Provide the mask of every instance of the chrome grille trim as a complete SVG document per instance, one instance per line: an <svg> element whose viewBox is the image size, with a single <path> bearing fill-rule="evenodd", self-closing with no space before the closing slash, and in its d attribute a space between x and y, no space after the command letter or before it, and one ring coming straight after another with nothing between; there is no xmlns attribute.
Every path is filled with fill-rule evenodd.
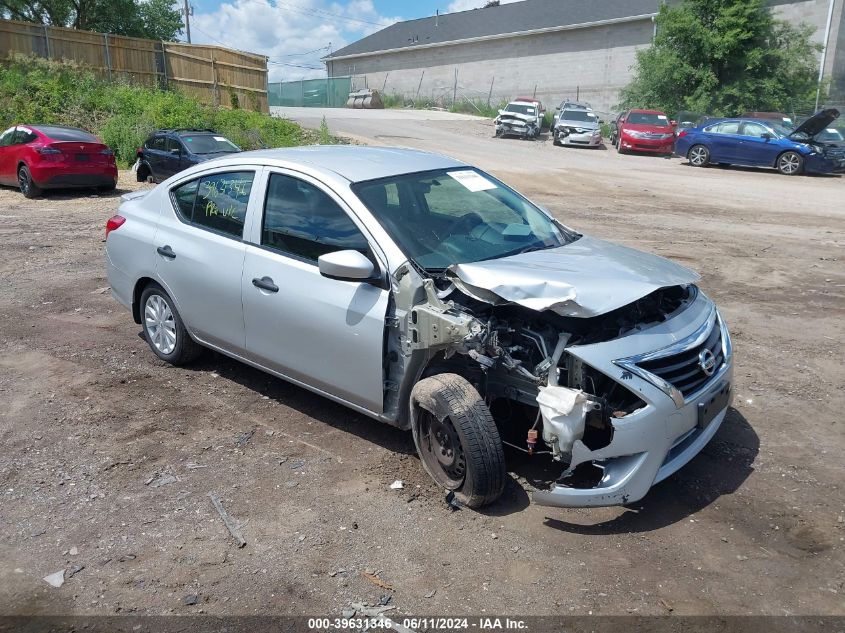
<svg viewBox="0 0 845 633"><path fill-rule="evenodd" d="M686 404L696 399L710 387L718 382L731 365L732 348L727 327L714 306L701 326L687 337L667 347L651 352L616 360L615 364L649 382L671 397L677 408L681 408ZM697 361L697 354L705 345L713 352L717 360L716 369L712 375L702 377L691 372Z"/></svg>

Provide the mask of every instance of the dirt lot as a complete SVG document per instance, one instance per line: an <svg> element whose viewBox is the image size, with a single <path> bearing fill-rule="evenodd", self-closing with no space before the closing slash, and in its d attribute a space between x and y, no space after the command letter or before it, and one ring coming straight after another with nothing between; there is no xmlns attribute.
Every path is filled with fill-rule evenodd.
<svg viewBox="0 0 845 633"><path fill-rule="evenodd" d="M481 122L458 119L416 123L401 142L473 159L538 200L577 229L671 257L702 272L702 286L720 305L731 327L736 351L736 402L719 434L692 463L630 508L563 510L531 506L526 491L557 474L548 463L508 455L512 479L502 500L485 512L450 511L416 459L410 435L380 425L316 396L212 353L187 370L170 367L151 354L130 317L109 295L103 267L103 225L119 204L118 195L93 197L88 192L55 194L30 202L11 189L0 189L0 484L0 604L4 613L110 614L125 613L304 614L338 616L351 601L377 602L384 595L404 614L845 614L845 506L843 456L845 300L845 178L788 178L747 170L693 170L675 161L555 148L549 143L491 140ZM214 490L241 526L248 546L236 548L206 495ZM60 589L48 586L44 575L83 565ZM395 142L359 128L347 130L376 142ZM369 569L390 587L378 587L362 574ZM121 191L138 187L123 173ZM406 482L402 491L388 489L396 478ZM393 136L410 127L400 120Z"/></svg>

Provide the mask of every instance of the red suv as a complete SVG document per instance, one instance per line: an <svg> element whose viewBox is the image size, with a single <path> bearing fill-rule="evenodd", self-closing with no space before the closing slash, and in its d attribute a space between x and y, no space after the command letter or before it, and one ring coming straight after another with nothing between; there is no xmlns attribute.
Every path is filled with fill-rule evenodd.
<svg viewBox="0 0 845 633"><path fill-rule="evenodd" d="M0 185L18 186L27 198L37 197L45 189L77 187L96 187L102 190L113 190L116 186L118 175L114 153L94 135L81 129L51 125L18 125L10 128L0 135Z"/></svg>
<svg viewBox="0 0 845 633"><path fill-rule="evenodd" d="M631 109L619 115L612 130L611 140L621 154L629 151L654 153L668 155L673 154L676 135L673 124L663 112L652 110Z"/></svg>

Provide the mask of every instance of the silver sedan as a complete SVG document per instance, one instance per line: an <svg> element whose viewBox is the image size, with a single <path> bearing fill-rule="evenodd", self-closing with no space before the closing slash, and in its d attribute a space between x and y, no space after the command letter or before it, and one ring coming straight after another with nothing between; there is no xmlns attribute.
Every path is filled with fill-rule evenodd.
<svg viewBox="0 0 845 633"><path fill-rule="evenodd" d="M323 146L244 153L207 162L179 173L151 190L129 193L107 225L106 262L112 292L140 325L153 354L175 365L189 363L207 347L302 386L383 422L411 431L424 468L437 483L471 508L491 503L501 495L506 479L504 445L530 454L547 453L560 464L560 478L533 500L554 506L596 506L632 503L696 455L721 425L731 400L732 348L726 325L711 301L696 287L697 274L667 260L577 233L491 175L450 158L404 149Z"/></svg>

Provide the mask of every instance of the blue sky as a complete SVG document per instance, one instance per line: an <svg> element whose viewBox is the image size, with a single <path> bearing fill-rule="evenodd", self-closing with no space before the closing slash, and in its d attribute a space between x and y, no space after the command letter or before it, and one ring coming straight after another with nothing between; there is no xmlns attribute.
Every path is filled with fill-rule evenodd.
<svg viewBox="0 0 845 633"><path fill-rule="evenodd" d="M270 81L289 80L325 76L325 68L319 59L331 49L336 50L396 21L431 16L438 8L441 13L475 8L483 5L486 0L193 0L194 14L191 20L192 42L216 44L266 55L270 58L269 67ZM174 0L174 6L183 4Z"/></svg>

